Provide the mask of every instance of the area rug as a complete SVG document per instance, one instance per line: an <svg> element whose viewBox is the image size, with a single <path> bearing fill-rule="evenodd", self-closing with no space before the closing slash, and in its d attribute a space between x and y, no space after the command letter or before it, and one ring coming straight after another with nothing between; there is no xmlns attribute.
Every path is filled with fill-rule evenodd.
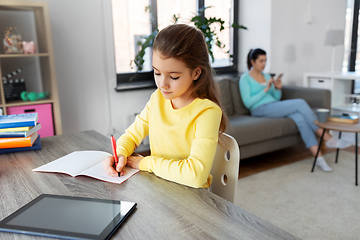
<svg viewBox="0 0 360 240"><path fill-rule="evenodd" d="M244 178L239 179L236 195L235 204L263 219L294 235L303 239L360 239L360 186L355 186L355 154L347 151L340 151L338 163L335 165L335 153L330 153L323 156L334 170L329 173L323 172L317 166L312 174L311 171L313 159L307 159L277 168L258 173Z"/></svg>

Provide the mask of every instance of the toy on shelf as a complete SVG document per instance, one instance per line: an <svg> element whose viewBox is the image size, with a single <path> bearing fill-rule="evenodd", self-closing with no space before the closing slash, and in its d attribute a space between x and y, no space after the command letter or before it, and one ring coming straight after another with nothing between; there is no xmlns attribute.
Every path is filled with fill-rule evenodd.
<svg viewBox="0 0 360 240"><path fill-rule="evenodd" d="M15 70L10 73L6 74L2 77L2 80L8 80L13 77L22 72L22 68L19 68Z"/></svg>
<svg viewBox="0 0 360 240"><path fill-rule="evenodd" d="M36 101L42 99L48 98L50 94L48 91L38 93L34 92L29 92L29 93L25 91L24 90L21 94L21 99L24 101Z"/></svg>
<svg viewBox="0 0 360 240"><path fill-rule="evenodd" d="M10 27L9 29L5 30L4 35L3 41L4 47L4 53L6 54L19 53L23 53L22 40L21 34L19 32L16 28L17 27Z"/></svg>
<svg viewBox="0 0 360 240"><path fill-rule="evenodd" d="M25 79L21 77L22 68L18 68L10 73L6 74L2 77L3 89L5 97L6 102L8 102L21 99L20 96L21 92L26 91ZM12 77L14 77L17 76L16 80ZM16 75L20 74L20 76Z"/></svg>
<svg viewBox="0 0 360 240"><path fill-rule="evenodd" d="M28 42L24 41L22 42L23 50L24 54L35 54L36 52L36 46L34 42L32 41Z"/></svg>
<svg viewBox="0 0 360 240"><path fill-rule="evenodd" d="M26 91L25 80L24 78L20 78L22 79L17 79L3 80L3 85L5 98L6 102L8 102L16 100L20 100L21 98L20 96L21 92Z"/></svg>

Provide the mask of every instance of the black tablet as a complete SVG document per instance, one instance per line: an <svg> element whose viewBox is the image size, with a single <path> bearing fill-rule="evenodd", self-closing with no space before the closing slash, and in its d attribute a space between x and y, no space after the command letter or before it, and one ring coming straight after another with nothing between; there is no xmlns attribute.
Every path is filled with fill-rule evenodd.
<svg viewBox="0 0 360 240"><path fill-rule="evenodd" d="M135 208L137 204L133 202L86 198L43 194L38 197L7 217L0 222L0 231L26 234L69 239L108 239Z"/></svg>

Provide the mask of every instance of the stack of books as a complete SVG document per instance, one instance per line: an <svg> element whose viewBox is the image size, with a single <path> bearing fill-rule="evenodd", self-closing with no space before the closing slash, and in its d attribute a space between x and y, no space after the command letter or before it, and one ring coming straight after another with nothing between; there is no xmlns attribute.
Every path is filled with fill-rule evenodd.
<svg viewBox="0 0 360 240"><path fill-rule="evenodd" d="M3 153L15 152L32 150L41 149L41 142L40 137L38 134L38 130L41 129L41 124L37 123L38 119L37 113L30 113L26 114L22 114L8 115L0 116L0 154Z"/></svg>

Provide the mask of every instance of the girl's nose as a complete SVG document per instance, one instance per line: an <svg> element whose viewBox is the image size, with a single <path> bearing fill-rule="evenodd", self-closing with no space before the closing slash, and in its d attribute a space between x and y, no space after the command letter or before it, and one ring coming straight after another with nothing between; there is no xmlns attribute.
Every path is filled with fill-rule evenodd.
<svg viewBox="0 0 360 240"><path fill-rule="evenodd" d="M168 88L168 84L166 78L162 76L159 81L159 84L160 88L165 89L166 89Z"/></svg>

